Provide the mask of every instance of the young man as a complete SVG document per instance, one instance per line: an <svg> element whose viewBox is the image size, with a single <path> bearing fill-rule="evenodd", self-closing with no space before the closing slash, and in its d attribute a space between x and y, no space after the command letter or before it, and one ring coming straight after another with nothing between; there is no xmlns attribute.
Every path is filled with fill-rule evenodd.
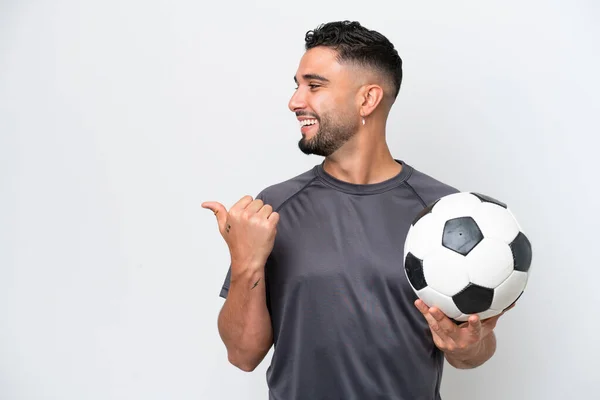
<svg viewBox="0 0 600 400"><path fill-rule="evenodd" d="M231 264L221 291L225 301L218 320L218 328L232 364L245 371L253 371L274 344L274 354L266 376L271 400L329 399L438 400L444 357L456 368L473 368L487 361L495 351L494 329L498 316L482 322L475 316L459 327L437 309L428 307L415 297L403 270L403 244L411 222L418 212L434 200L457 190L426 175L392 156L385 140L387 117L399 91L402 77L402 61L394 47L385 37L354 22L327 23L306 35L306 49L295 76L297 87L288 105L298 119L302 136L298 146L304 153L324 156L323 163L287 181L266 188L255 198L244 196L229 211L217 201L202 204L216 214L220 231L231 252Z"/></svg>

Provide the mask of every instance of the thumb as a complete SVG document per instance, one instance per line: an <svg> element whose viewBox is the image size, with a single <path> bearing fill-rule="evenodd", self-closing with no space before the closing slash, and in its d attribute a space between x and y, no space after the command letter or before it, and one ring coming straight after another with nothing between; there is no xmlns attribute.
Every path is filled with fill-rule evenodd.
<svg viewBox="0 0 600 400"><path fill-rule="evenodd" d="M215 215L217 217L217 221L219 226L219 230L222 232L224 230L227 218L227 211L225 207L221 203L215 202L205 202L201 204L203 208L211 210Z"/></svg>

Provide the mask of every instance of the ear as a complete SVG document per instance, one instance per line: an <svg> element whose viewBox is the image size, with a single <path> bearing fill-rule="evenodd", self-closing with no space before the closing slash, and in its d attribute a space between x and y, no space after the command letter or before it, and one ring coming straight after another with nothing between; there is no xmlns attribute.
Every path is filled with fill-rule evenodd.
<svg viewBox="0 0 600 400"><path fill-rule="evenodd" d="M358 93L359 112L362 117L366 117L373 113L374 111L379 105L382 102L384 94L382 87L374 84L369 84L371 85L366 85L361 88Z"/></svg>

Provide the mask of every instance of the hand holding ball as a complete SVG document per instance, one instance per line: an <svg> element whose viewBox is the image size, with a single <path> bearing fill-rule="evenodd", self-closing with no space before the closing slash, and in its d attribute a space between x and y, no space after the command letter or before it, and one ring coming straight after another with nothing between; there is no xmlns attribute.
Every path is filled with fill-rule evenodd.
<svg viewBox="0 0 600 400"><path fill-rule="evenodd" d="M506 204L479 193L460 192L442 197L424 209L411 224L404 247L404 267L407 278L418 297L429 307L437 307L448 317L458 322L467 321L470 315L477 314L482 320L499 314L512 305L522 294L527 284L532 257L532 251L530 242Z"/></svg>

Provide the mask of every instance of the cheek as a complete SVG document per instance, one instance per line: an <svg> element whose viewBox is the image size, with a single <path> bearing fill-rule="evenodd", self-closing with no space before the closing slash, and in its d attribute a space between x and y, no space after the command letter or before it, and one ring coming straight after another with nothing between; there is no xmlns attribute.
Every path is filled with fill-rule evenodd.
<svg viewBox="0 0 600 400"><path fill-rule="evenodd" d="M323 93L315 93L311 98L310 102L310 106L313 111L318 115L327 114L333 109L335 109L335 104L330 97L327 96Z"/></svg>
<svg viewBox="0 0 600 400"><path fill-rule="evenodd" d="M350 118L358 114L355 105L355 98L353 94L349 92L345 92L338 95L336 99L337 109L337 114L345 119Z"/></svg>
<svg viewBox="0 0 600 400"><path fill-rule="evenodd" d="M310 103L311 109L320 117L325 115L329 117L329 119L336 120L342 118L347 119L355 114L353 99L354 98L346 94L341 94L333 95L330 93L322 92L320 93L315 93L312 97Z"/></svg>

